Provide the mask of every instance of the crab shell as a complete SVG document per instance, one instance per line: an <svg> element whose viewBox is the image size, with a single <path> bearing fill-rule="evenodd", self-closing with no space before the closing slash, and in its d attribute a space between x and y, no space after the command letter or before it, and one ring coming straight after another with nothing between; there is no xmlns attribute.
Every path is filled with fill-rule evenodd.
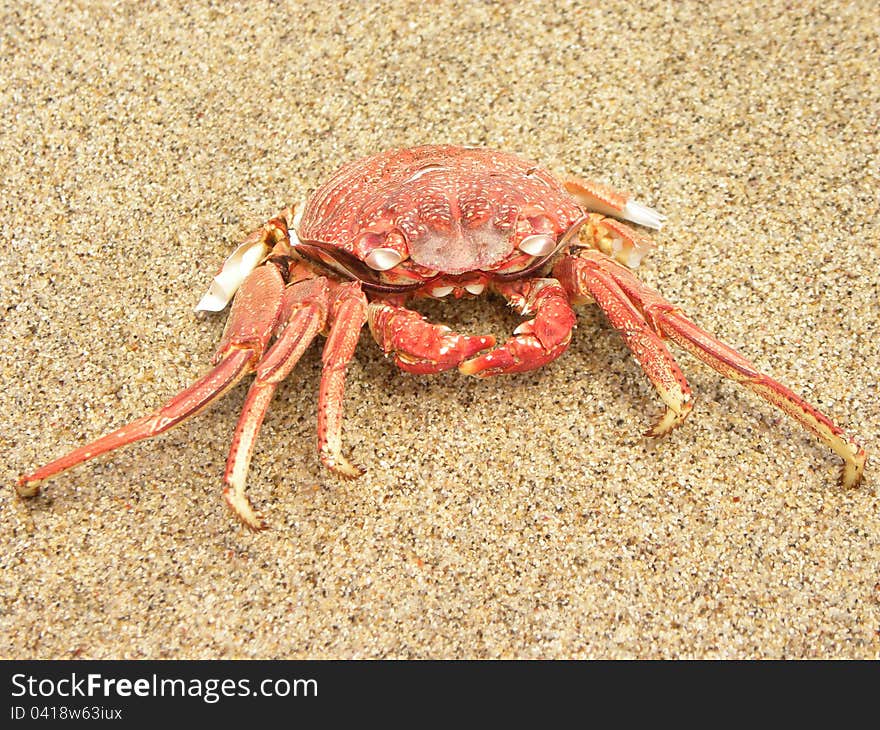
<svg viewBox="0 0 880 730"><path fill-rule="evenodd" d="M379 278L369 274L366 283L400 285L425 282L443 274L456 277L479 271L490 277L521 273L536 257L518 248L523 243L540 257L555 249L557 240L585 215L559 182L535 164L507 153L483 149L448 146L426 146L371 156L344 166L316 191L306 205L299 228L300 241L318 247L331 259L338 248L380 272Z"/></svg>
<svg viewBox="0 0 880 730"><path fill-rule="evenodd" d="M290 242L298 254L346 278L359 281L368 293L407 294L437 298L480 295L491 281L517 280L547 268L552 257L576 242L579 229L587 223L589 243L633 269L653 246L649 238L606 216L611 215L652 228L659 229L665 217L619 192L598 183L574 179L563 183L532 161L504 152L483 148L425 144L414 148L392 150L356 160L341 167L293 214L288 215ZM266 241L258 236L247 239L228 258L195 311L219 311L226 307L245 278L271 251Z"/></svg>

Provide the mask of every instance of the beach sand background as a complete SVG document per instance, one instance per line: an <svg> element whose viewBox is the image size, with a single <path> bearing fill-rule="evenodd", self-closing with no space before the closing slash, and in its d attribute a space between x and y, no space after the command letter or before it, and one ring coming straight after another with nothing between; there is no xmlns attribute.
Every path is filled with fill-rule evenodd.
<svg viewBox="0 0 880 730"><path fill-rule="evenodd" d="M402 375L365 336L349 369L344 448L368 473L357 481L341 481L319 465L314 446L320 351L313 347L279 393L260 437L249 492L272 528L252 535L230 519L220 495L225 456L245 388L182 427L50 481L36 500L14 497L16 476L158 405L204 370L222 331L225 316L195 317L193 307L231 247L278 210L310 192L342 162L386 148L437 142L487 145L521 153L552 169L609 181L669 216L639 276L770 373L828 413L875 456L880 453L878 286L880 102L879 17L874 2L543 2L530 3L179 3L16 3L0 11L0 283L3 387L0 396L0 656L8 658L292 658L877 657L880 652L880 531L877 460L857 491L838 488L839 459L780 412L681 352L698 403L684 427L657 443L641 436L661 409L650 384L596 307L585 307L568 354L539 372L482 381L452 373L427 378ZM466 331L504 336L519 320L494 299L422 308Z"/></svg>

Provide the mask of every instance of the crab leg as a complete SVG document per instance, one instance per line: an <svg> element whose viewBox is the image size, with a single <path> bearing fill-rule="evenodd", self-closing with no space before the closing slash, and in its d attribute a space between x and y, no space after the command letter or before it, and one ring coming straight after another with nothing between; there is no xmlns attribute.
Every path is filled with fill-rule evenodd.
<svg viewBox="0 0 880 730"><path fill-rule="evenodd" d="M603 215L610 215L658 230L666 218L655 210L632 199L629 194L611 187L603 183L579 178L572 178L564 183L565 189L587 209Z"/></svg>
<svg viewBox="0 0 880 730"><path fill-rule="evenodd" d="M566 292L556 279L540 278L513 281L495 284L494 288L524 315L535 314L534 318L523 323L516 328L514 335L503 344L487 353L466 361L459 366L461 372L468 375L487 376L528 371L542 366L558 357L567 349L576 320Z"/></svg>
<svg viewBox="0 0 880 730"><path fill-rule="evenodd" d="M496 340L490 336L472 336L456 333L446 326L430 323L418 312L386 302L370 302L368 315L370 329L375 340L386 353L395 353L395 362L402 370L417 374L431 374L454 368L471 356L494 345Z"/></svg>
<svg viewBox="0 0 880 730"><path fill-rule="evenodd" d="M331 321L330 330L322 354L323 367L319 390L317 422L319 457L324 465L341 475L351 478L360 476L364 470L352 464L343 456L341 446L341 434L345 372L353 355L360 335L361 329L367 318L367 301L358 282L348 282L339 285L333 293L329 315Z"/></svg>
<svg viewBox="0 0 880 730"><path fill-rule="evenodd" d="M258 267L247 277L234 301L221 344L214 358L214 368L192 385L176 395L159 409L87 444L19 479L17 490L23 496L33 496L38 492L40 482L107 452L129 444L164 432L205 408L227 392L245 375L253 370L273 332L281 308L283 285L281 274L274 265Z"/></svg>
<svg viewBox="0 0 880 730"><path fill-rule="evenodd" d="M256 377L249 390L236 429L226 464L224 498L236 516L246 525L255 530L263 529L266 525L253 509L244 492L246 477L257 436L272 398L278 386L290 373L314 338L324 328L329 302L327 279L319 278L299 282L285 289L280 321L284 329L256 367Z"/></svg>
<svg viewBox="0 0 880 730"><path fill-rule="evenodd" d="M554 271L576 301L587 295L591 296L605 313L611 324L622 336L626 344L653 384L666 408L665 414L645 435L657 437L664 435L682 423L692 409L692 396L690 388L683 374L659 335L653 331L646 320L611 275L602 269L582 263L584 259L565 257Z"/></svg>
<svg viewBox="0 0 880 730"><path fill-rule="evenodd" d="M577 258L565 257L557 268L565 286L574 293L586 294L589 290L588 280L596 275L588 272L599 270L616 282L629 300L640 310L656 332L669 338L724 376L742 384L792 417L845 460L840 482L847 487L858 485L862 476L866 460L864 449L851 439L827 417L786 387L759 371L752 363L737 352L698 327L670 303L649 289L625 268L597 251L583 249Z"/></svg>

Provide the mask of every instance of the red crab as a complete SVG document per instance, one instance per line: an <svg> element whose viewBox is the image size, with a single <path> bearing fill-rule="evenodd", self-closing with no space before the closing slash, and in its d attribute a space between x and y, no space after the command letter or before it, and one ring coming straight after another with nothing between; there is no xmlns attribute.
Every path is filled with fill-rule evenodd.
<svg viewBox="0 0 880 730"><path fill-rule="evenodd" d="M740 382L797 420L844 459L842 484L853 487L862 479L866 452L828 418L784 386L758 371L748 360L695 325L680 310L649 289L630 272L651 246L650 238L615 219L659 229L663 216L602 184L576 179L561 183L536 164L507 153L479 148L430 145L373 155L343 166L298 210L288 209L248 236L225 263L197 309L219 311L235 296L213 369L157 410L20 478L17 491L26 497L37 493L40 481L113 449L164 432L215 401L249 373L256 374L245 401L226 465L224 497L236 516L253 530L265 527L245 495L245 479L257 434L275 390L318 334L326 335L318 400L318 451L323 464L339 474L352 478L363 473L342 455L340 435L345 372L365 322L379 346L409 373L433 373L456 367L465 374L484 376L525 371L545 365L567 350L576 320L572 305L594 300L600 306L656 388L667 409L648 434L660 437L681 423L693 407L690 387L663 341L668 338L728 378ZM414 298L474 297L493 290L527 319L498 347L493 337L464 335L428 321L405 305Z"/></svg>

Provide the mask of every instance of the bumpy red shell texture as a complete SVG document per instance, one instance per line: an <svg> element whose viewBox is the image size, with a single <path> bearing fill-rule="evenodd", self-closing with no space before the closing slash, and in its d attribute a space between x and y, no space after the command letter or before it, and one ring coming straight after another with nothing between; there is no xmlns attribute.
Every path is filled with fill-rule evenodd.
<svg viewBox="0 0 880 730"><path fill-rule="evenodd" d="M521 238L539 231L557 236L567 230L582 214L576 203L551 174L529 161L501 151L443 145L429 145L403 150L394 150L357 160L341 168L308 200L299 229L300 239L337 246L362 257L370 247L381 247L389 234L403 242L412 261L422 267L451 274L492 269L508 258Z"/></svg>

